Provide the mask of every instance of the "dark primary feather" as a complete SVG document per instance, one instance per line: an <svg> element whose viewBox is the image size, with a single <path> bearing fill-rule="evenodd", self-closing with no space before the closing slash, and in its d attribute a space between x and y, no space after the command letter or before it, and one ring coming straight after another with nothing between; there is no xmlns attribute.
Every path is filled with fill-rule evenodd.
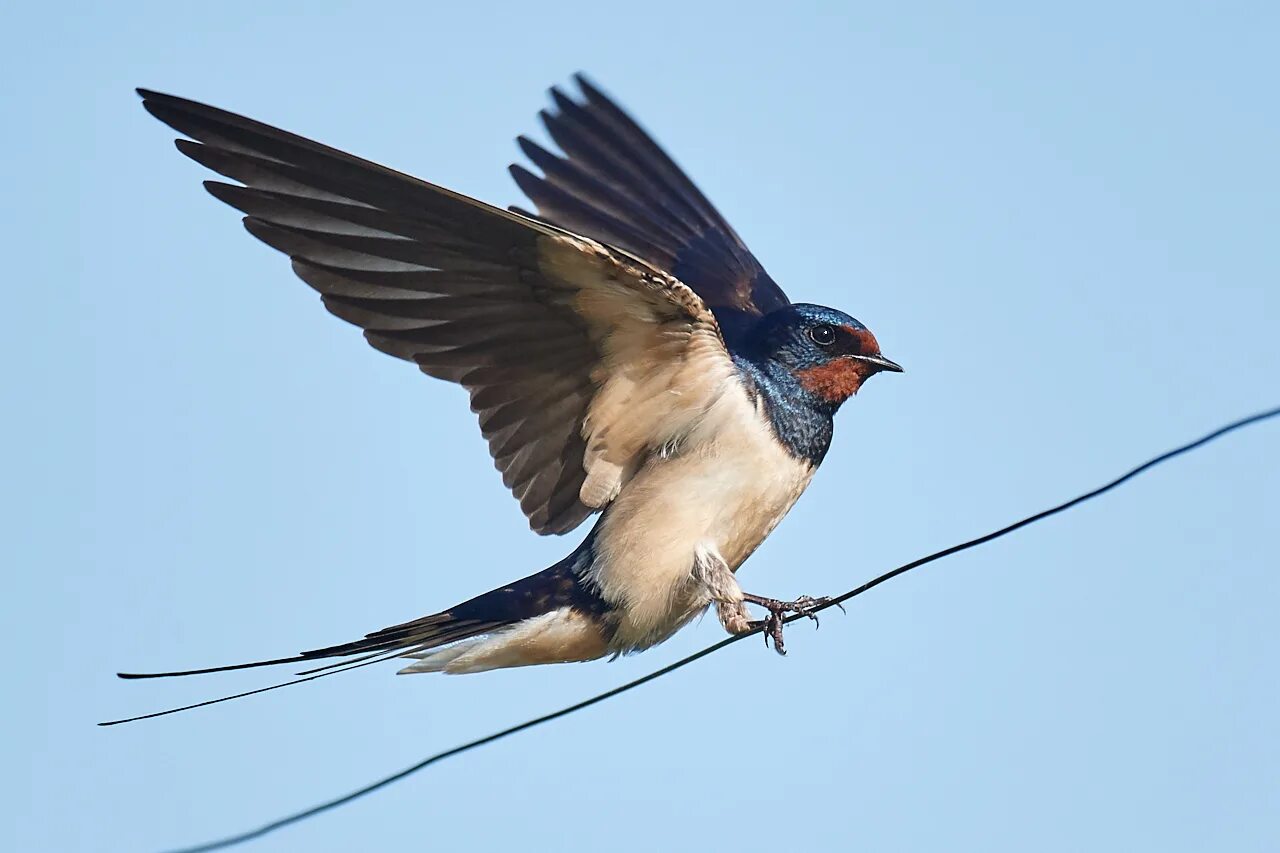
<svg viewBox="0 0 1280 853"><path fill-rule="evenodd" d="M524 137L518 140L522 150L542 173L541 178L517 163L511 167L512 175L536 208L540 218L628 251L687 283L713 311L726 331L740 327L743 317L755 318L790 304L786 296L712 204L649 135L616 104L582 76L576 76L583 98L576 101L555 88L551 93L557 110L540 113L546 129L565 156L557 156Z"/></svg>
<svg viewBox="0 0 1280 853"><path fill-rule="evenodd" d="M582 421L594 391L590 375L602 356L586 325L566 303L567 295L539 271L537 240L549 230L518 216L261 123L191 101L140 90L149 112L196 142L178 140L178 148L190 158L247 186L207 182L210 193L247 214L244 225L253 235L290 256L297 274L320 293L330 312L363 328L372 346L418 365L425 373L466 385L497 466L538 533L562 533L575 527L596 510L578 501L584 477Z"/></svg>

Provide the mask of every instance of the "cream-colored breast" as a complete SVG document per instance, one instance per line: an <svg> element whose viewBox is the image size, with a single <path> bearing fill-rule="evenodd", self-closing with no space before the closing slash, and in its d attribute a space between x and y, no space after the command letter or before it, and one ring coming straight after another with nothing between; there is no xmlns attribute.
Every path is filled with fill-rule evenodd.
<svg viewBox="0 0 1280 853"><path fill-rule="evenodd" d="M813 474L812 466L789 455L774 437L762 412L758 412L743 390L736 387L724 394L671 454L655 454L622 491L597 529L596 558L592 573L604 598L620 609L619 645L647 645L667 637L707 603L689 584L695 550L701 546L718 552L731 569L737 569L777 525L807 486Z"/></svg>

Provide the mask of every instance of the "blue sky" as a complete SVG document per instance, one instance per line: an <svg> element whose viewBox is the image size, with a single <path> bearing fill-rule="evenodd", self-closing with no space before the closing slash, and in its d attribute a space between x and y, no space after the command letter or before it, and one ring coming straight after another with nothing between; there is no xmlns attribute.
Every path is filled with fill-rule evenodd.
<svg viewBox="0 0 1280 853"><path fill-rule="evenodd" d="M1148 455L1280 399L1280 114L1275 101L1277 13L1273 4L895 4L774 8L653 2L621 13L597 4L536 6L308 4L8 9L3 15L6 333L0 340L6 397L3 627L7 656L1 846L14 850L153 850L234 832L348 790L432 752L625 681L722 636L710 618L658 649L628 660L457 678L395 677L389 665L185 715L105 730L93 723L266 683L263 672L166 683L120 683L116 669L181 667L292 653L430 612L555 561L574 542L533 536L493 470L462 393L369 349L198 185L207 175L173 151L170 132L141 111L131 87L143 85L232 108L498 204L519 200L505 170L552 84L583 68L627 105L687 168L794 299L837 305L865 322L907 374L877 378L838 417L836 444L808 494L740 575L753 592L784 595L837 593L895 565L1094 486ZM792 627L786 660L748 641L613 703L442 765L364 801L261 841L252 850L468 849L713 850L733 846L881 851L1274 850L1280 847L1280 633L1276 624L1280 430L1269 424L1223 441L1068 515L880 587L813 630Z"/></svg>

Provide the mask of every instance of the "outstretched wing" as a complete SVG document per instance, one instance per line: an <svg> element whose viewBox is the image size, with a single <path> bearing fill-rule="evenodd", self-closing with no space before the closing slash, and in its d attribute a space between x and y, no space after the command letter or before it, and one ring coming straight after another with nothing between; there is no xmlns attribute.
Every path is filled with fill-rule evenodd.
<svg viewBox="0 0 1280 853"><path fill-rule="evenodd" d="M539 114L550 136L565 155L559 157L522 136L517 140L525 154L544 175L540 177L518 164L510 166L513 177L535 206L540 218L633 253L684 282L704 300L727 331L741 326L740 320L754 318L790 304L786 296L712 204L652 138L616 104L581 75L576 76L584 98L576 101L554 87L550 92L558 112L544 110Z"/></svg>
<svg viewBox="0 0 1280 853"><path fill-rule="evenodd" d="M598 242L492 206L244 117L177 97L139 90L148 112L189 138L176 141L181 153L240 184L205 182L211 194L245 213L244 225L254 236L290 256L296 275L320 293L327 310L363 329L371 346L417 364L426 374L465 385L496 464L537 533L566 533L612 499L650 450L680 436L737 376L713 315L693 291L673 277Z"/></svg>

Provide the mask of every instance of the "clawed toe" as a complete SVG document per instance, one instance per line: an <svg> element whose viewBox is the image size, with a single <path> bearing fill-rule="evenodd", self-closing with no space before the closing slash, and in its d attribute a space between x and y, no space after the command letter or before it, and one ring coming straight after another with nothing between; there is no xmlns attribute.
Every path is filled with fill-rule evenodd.
<svg viewBox="0 0 1280 853"><path fill-rule="evenodd" d="M748 624L751 631L761 631L766 648L768 648L771 640L776 651L781 655L786 655L782 629L783 621L780 615L772 612L767 618L762 620L754 620Z"/></svg>
<svg viewBox="0 0 1280 853"><path fill-rule="evenodd" d="M830 598L824 597L816 598L805 595L790 603L792 611L800 615L806 616L815 622L815 628L820 624L819 619L814 611L829 602Z"/></svg>
<svg viewBox="0 0 1280 853"><path fill-rule="evenodd" d="M767 647L772 639L774 650L785 656L786 652L783 637L783 627L786 614L791 613L806 616L815 622L815 628L820 625L816 611L832 603L831 599L827 597L815 598L807 595L788 602L744 593L743 600L769 610L767 619L751 621L748 628L762 632ZM837 601L835 606L840 606L843 613L843 608Z"/></svg>

